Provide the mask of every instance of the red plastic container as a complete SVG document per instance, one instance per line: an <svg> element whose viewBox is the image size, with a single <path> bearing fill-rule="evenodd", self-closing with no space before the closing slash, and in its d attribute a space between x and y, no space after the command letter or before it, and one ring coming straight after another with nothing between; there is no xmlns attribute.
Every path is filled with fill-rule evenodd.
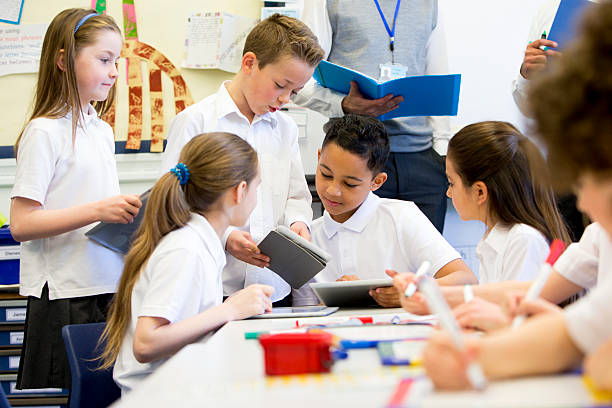
<svg viewBox="0 0 612 408"><path fill-rule="evenodd" d="M266 375L281 375L311 373L329 372L333 362L330 351L333 337L330 333L323 332L311 333L286 333L266 335L260 336L258 339L264 350L265 360Z"/></svg>

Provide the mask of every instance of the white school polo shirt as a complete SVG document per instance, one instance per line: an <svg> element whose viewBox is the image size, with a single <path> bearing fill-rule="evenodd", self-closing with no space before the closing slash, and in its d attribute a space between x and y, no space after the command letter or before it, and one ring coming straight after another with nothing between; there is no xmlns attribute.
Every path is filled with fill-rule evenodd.
<svg viewBox="0 0 612 408"><path fill-rule="evenodd" d="M282 112L267 113L263 115L257 115L251 124L239 110L229 94L226 87L229 82L224 82L216 93L187 108L175 117L169 130L167 147L162 156L162 172L166 172L177 163L181 149L192 138L202 133L216 131L233 133L247 141L258 153L262 181L258 189L256 206L249 219L248 225L241 229L249 231L255 242L260 242L268 232L278 225L290 226L293 222L302 221L308 226L312 220L311 196L305 178L299 150L297 125L290 117ZM272 271L247 264L229 255L227 265L224 271L224 293L229 295L252 283L263 283L274 287L273 301L284 298L290 291L290 286Z"/></svg>
<svg viewBox="0 0 612 408"><path fill-rule="evenodd" d="M459 254L443 237L413 202L381 198L370 192L365 200L354 214L345 223L339 223L333 220L326 210L323 216L313 222L311 227L312 241L331 255L332 259L322 271L314 277L315 282L332 282L344 275L355 275L360 279L372 279L389 278L384 269L392 269L399 272L416 271L423 261L428 260L432 265L432 276L440 269L451 261L461 258ZM294 305L306 304L301 298L311 299L312 293L307 285L301 289L294 291Z"/></svg>
<svg viewBox="0 0 612 408"><path fill-rule="evenodd" d="M44 210L62 209L96 201L120 194L114 152L114 139L111 127L96 116L93 107L89 106L89 112L84 116L83 127L78 126L73 148L71 114L59 119L41 118L33 119L25 128L18 150L16 178L11 197L23 197L41 203ZM93 224L66 233L46 238L32 240L21 244L20 273L20 295L40 297L43 286L48 282L50 300L94 295L114 292L123 267L121 256L87 239L84 234Z"/></svg>
<svg viewBox="0 0 612 408"><path fill-rule="evenodd" d="M205 217L192 213L190 221L183 227L168 234L161 240L144 267L132 291L131 306L131 318L114 367L113 378L122 390L123 394L133 389L166 360L162 359L151 363L141 364L135 358L133 352L133 343L137 320L141 316L160 317L168 320L171 324L184 320L222 303L222 285L221 272L225 264L225 254L219 238Z"/></svg>
<svg viewBox="0 0 612 408"><path fill-rule="evenodd" d="M566 322L569 334L573 341L584 353L588 353L592 352L600 346L607 340L612 339L612 308L610 304L612 297L612 279L601 279L595 288L584 297L579 300L565 309ZM599 257L599 265L601 269L609 271L612 267L610 260L609 251L605 257ZM609 239L607 243L609 249L611 243Z"/></svg>
<svg viewBox="0 0 612 408"><path fill-rule="evenodd" d="M590 289L602 283L612 275L612 243L607 233L599 223L593 223L586 228L579 242L571 244L561 256L554 265L554 269L567 279L583 288Z"/></svg>
<svg viewBox="0 0 612 408"><path fill-rule="evenodd" d="M477 245L476 254L479 259L479 284L509 280L530 281L536 277L542 264L546 260L549 250L549 245L544 235L534 228L525 224L516 224L510 227L497 223Z"/></svg>

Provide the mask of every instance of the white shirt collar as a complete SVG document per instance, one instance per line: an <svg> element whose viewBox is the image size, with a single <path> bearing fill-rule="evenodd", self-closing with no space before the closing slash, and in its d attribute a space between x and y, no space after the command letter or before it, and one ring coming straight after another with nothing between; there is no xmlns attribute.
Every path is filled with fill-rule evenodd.
<svg viewBox="0 0 612 408"><path fill-rule="evenodd" d="M249 120L242 114L233 100L226 87L231 81L224 81L220 86L217 93L218 97L216 101L216 105L217 119L220 119L231 114L235 114L247 121ZM254 117L253 124L260 120L268 121L274 129L277 125L277 120L272 113L268 112L262 115L257 115Z"/></svg>
<svg viewBox="0 0 612 408"><path fill-rule="evenodd" d="M98 118L97 113L93 106L90 104L88 104L87 112L83 112L83 124L85 128ZM72 112L70 109L69 111L66 115L65 118L69 120L72 120Z"/></svg>
<svg viewBox="0 0 612 408"><path fill-rule="evenodd" d="M200 236L213 257L218 268L224 267L226 262L226 255L220 239L216 232L205 217L196 213L191 213L191 217L187 224Z"/></svg>
<svg viewBox="0 0 612 408"><path fill-rule="evenodd" d="M507 240L507 236L510 230L510 228L498 222L489 232L482 241L482 244L487 246L497 253L500 253L504 248L506 244Z"/></svg>
<svg viewBox="0 0 612 408"><path fill-rule="evenodd" d="M327 211L324 212L323 219L324 230L328 239L331 239L340 229L346 229L355 232L362 232L368 224L373 216L380 202L380 198L370 191L368 196L353 215L348 220L343 223L339 223L333 220Z"/></svg>

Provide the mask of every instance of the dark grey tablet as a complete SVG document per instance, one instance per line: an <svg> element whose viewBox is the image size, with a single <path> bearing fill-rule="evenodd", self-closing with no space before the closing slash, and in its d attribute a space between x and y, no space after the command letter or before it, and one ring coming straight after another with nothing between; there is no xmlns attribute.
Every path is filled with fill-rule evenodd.
<svg viewBox="0 0 612 408"><path fill-rule="evenodd" d="M337 282L309 283L312 289L322 302L327 306L350 307L356 307L377 306L376 302L369 294L370 289L374 289L380 287L389 287L393 285L392 279L372 279L368 280L344 281Z"/></svg>

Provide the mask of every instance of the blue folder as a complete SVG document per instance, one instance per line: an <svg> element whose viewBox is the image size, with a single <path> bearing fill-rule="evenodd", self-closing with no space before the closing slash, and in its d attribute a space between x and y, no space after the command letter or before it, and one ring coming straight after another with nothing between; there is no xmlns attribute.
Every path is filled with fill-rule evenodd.
<svg viewBox="0 0 612 408"><path fill-rule="evenodd" d="M561 0L559 7L556 14L547 39L554 41L558 43L558 49L563 49L569 42L575 38L576 32L581 18L585 11L595 3L588 0Z"/></svg>
<svg viewBox="0 0 612 408"><path fill-rule="evenodd" d="M374 79L357 71L322 60L315 70L313 76L320 85L348 95L351 81L355 81L358 85L361 93L369 99L377 99L391 93L396 96L400 95L404 97L404 101L394 110L379 116L378 119L385 120L397 117L414 116L457 116L461 76L460 74L444 75L409 76L380 83Z"/></svg>

